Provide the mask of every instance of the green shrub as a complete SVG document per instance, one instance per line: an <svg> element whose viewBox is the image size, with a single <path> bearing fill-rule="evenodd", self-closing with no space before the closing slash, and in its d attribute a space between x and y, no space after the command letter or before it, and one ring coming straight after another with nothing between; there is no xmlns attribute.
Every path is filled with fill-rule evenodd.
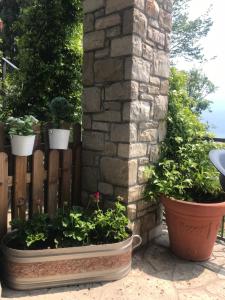
<svg viewBox="0 0 225 300"><path fill-rule="evenodd" d="M109 209L104 212L103 210L99 209L92 211L88 211L78 207L71 210L62 212L59 211L55 218L51 219L50 220L46 214L38 214L33 216L31 220L23 221L17 220L12 222L13 228L17 230L9 246L21 249L35 249L58 248L78 246L83 246L93 244L113 243L121 241L129 237L127 226L128 226L128 218L124 215L125 211L125 207L119 203L115 203L115 209Z"/></svg>
<svg viewBox="0 0 225 300"><path fill-rule="evenodd" d="M34 127L38 122L38 120L32 116L30 114L29 116L25 115L25 116L20 118L10 117L7 120L8 133L12 136L13 135L26 136L33 135L34 133Z"/></svg>
<svg viewBox="0 0 225 300"><path fill-rule="evenodd" d="M213 199L218 199L222 192L219 182L219 174L213 166L208 158L208 154L210 150L221 147L212 141L205 125L200 122L198 116L191 111L194 99L189 97L187 91L187 77L185 73L172 68L171 72L169 98L168 127L168 131L166 139L161 148L161 157L159 163L154 166L150 166L147 171L149 178L149 183L145 195L153 201L157 201L161 194L190 201L208 201ZM204 139L208 136L208 140Z"/></svg>
<svg viewBox="0 0 225 300"><path fill-rule="evenodd" d="M55 97L51 102L49 108L50 106L50 119L52 119L54 126L54 128L60 128L62 127L64 123L68 123L72 122L73 118L73 108L71 104L63 97Z"/></svg>

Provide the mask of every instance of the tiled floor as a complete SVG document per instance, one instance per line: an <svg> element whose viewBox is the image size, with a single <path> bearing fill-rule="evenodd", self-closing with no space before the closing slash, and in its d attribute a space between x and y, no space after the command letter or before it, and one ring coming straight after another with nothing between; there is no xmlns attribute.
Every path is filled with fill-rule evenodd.
<svg viewBox="0 0 225 300"><path fill-rule="evenodd" d="M164 233L161 237L147 247L140 250L134 254L133 263L133 269L127 277L119 281L99 284L89 284L60 288L40 290L29 292L16 292L3 287L2 299L37 300L140 300L182 300L186 299L199 300L220 300L225 299L225 244L217 243L215 246L212 258L208 262L198 263L187 262L175 257L169 250L167 233Z"/></svg>

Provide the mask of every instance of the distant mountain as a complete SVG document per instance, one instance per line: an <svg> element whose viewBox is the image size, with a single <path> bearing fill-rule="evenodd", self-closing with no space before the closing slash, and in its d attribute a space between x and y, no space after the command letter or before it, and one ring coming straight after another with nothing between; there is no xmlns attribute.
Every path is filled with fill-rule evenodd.
<svg viewBox="0 0 225 300"><path fill-rule="evenodd" d="M202 114L202 118L203 122L207 122L208 123L210 127L210 131L216 134L216 137L221 138L225 138L225 102L224 100L224 105L222 101L216 101L212 104L211 108L212 112L205 112Z"/></svg>

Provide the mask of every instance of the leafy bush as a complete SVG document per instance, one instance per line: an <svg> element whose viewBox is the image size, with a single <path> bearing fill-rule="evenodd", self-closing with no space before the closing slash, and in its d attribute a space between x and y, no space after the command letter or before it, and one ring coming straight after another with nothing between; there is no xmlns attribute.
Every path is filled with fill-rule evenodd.
<svg viewBox="0 0 225 300"><path fill-rule="evenodd" d="M191 201L208 201L213 199L218 199L222 192L219 182L219 174L209 160L208 155L209 151L220 146L215 144L210 138L205 125L200 122L197 115L191 111L194 99L188 96L187 87L187 77L185 73L172 68L171 72L169 98L168 127L168 131L166 139L162 145L160 162L155 166L150 166L147 171L149 178L149 182L146 194L152 201L156 201L162 194L180 199ZM208 136L208 140L204 139Z"/></svg>
<svg viewBox="0 0 225 300"><path fill-rule="evenodd" d="M25 115L25 116L20 118L10 117L7 120L8 131L9 135L29 136L34 134L34 127L38 122L38 120L32 116L30 114L29 116Z"/></svg>
<svg viewBox="0 0 225 300"><path fill-rule="evenodd" d="M115 209L109 209L104 212L100 209L90 212L84 210L80 208L75 208L66 212L58 212L57 216L52 220L45 214L36 214L31 220L23 221L17 220L12 222L13 228L17 230L13 239L8 246L15 248L26 249L61 248L66 247L81 246L93 244L113 243L121 241L129 237L129 234L127 229L128 223L128 218L124 215L125 209L121 203L115 203Z"/></svg>

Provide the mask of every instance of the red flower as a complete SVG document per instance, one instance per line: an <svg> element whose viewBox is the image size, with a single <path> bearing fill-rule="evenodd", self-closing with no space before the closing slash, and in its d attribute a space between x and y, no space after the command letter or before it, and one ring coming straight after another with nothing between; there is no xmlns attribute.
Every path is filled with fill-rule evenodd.
<svg viewBox="0 0 225 300"><path fill-rule="evenodd" d="M97 192L95 194L94 192L94 197L97 203L98 201L99 203L100 198L100 194L101 193Z"/></svg>

